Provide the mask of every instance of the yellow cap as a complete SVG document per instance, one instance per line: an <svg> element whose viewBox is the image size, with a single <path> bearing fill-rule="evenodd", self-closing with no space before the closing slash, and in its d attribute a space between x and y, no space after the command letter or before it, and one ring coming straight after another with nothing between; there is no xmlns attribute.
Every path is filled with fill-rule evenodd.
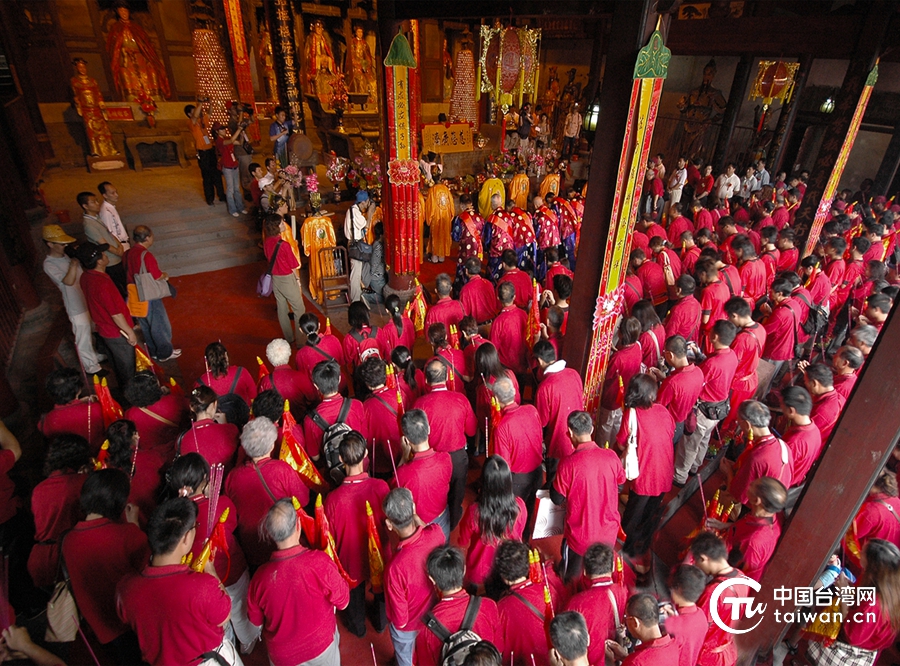
<svg viewBox="0 0 900 666"><path fill-rule="evenodd" d="M42 236L43 240L55 243L64 244L68 244L76 242L75 238L65 233L65 232L60 225L45 225L42 230Z"/></svg>

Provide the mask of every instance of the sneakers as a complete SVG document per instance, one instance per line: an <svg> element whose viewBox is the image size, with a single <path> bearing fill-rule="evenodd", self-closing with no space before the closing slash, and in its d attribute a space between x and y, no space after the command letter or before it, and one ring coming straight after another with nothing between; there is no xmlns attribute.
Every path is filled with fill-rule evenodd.
<svg viewBox="0 0 900 666"><path fill-rule="evenodd" d="M242 212L240 213L245 215L249 213L248 208L247 210L246 208L241 211Z"/></svg>
<svg viewBox="0 0 900 666"><path fill-rule="evenodd" d="M173 349L172 354L168 357L164 359L158 359L162 362L167 362L179 358L182 354L182 349Z"/></svg>
<svg viewBox="0 0 900 666"><path fill-rule="evenodd" d="M233 212L235 213L231 213L231 216L237 218L241 215L237 212Z"/></svg>

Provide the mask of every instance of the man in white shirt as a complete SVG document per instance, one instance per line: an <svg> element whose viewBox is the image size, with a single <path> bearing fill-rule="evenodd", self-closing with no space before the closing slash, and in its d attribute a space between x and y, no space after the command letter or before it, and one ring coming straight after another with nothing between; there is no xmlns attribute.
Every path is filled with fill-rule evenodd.
<svg viewBox="0 0 900 666"><path fill-rule="evenodd" d="M583 117L580 112L578 103L575 103L565 119L564 130L564 138L561 159L568 159L571 155L574 149L581 130Z"/></svg>
<svg viewBox="0 0 900 666"><path fill-rule="evenodd" d="M742 179L739 194L740 198L746 202L749 200L751 193L759 189L759 184L755 174L755 170L753 166L748 166L744 178Z"/></svg>
<svg viewBox="0 0 900 666"><path fill-rule="evenodd" d="M345 218L344 233L348 241L348 246L354 241L365 241L368 225L368 221L365 214L369 204L369 197L367 191L361 190L356 194L356 203L347 212ZM365 262L351 258L349 261L350 265L350 298L351 302L359 300L362 294L362 273Z"/></svg>
<svg viewBox="0 0 900 666"><path fill-rule="evenodd" d="M771 178L769 173L766 168L766 162L763 160L758 160L756 167L756 176L759 188L765 187L765 186L770 184Z"/></svg>
<svg viewBox="0 0 900 666"><path fill-rule="evenodd" d="M126 247L121 243L116 235L110 231L100 218L101 204L92 192L86 191L78 194L76 200L83 211L83 229L88 240L98 245L108 245L108 249L104 252L109 262L105 272L110 276L123 298L127 300L127 280L122 262Z"/></svg>
<svg viewBox="0 0 900 666"><path fill-rule="evenodd" d="M100 207L99 216L100 219L112 235L116 238L126 251L130 248L129 238L128 233L119 215L116 207L119 197L117 190L111 183L104 181L98 187L98 191L102 195L104 200Z"/></svg>
<svg viewBox="0 0 900 666"><path fill-rule="evenodd" d="M686 166L687 162L686 158L682 156L677 160L676 168L669 177L667 189L668 195L668 200L665 207L665 214L668 220L668 212L671 205L680 202L684 186L687 182L687 175Z"/></svg>
<svg viewBox="0 0 900 666"><path fill-rule="evenodd" d="M714 186L716 195L719 202L723 202L731 199L740 188L741 184L741 180L735 173L735 167L733 163L729 163L726 168L726 172L718 177Z"/></svg>
<svg viewBox="0 0 900 666"><path fill-rule="evenodd" d="M61 291L64 305L72 326L77 351L85 373L94 374L101 372L100 357L93 348L92 331L92 322L80 284L80 276L83 271L79 261L75 258L69 258L65 253L65 247L77 240L66 234L59 225L48 225L43 227L42 237L48 249L48 254L43 263L43 270Z"/></svg>

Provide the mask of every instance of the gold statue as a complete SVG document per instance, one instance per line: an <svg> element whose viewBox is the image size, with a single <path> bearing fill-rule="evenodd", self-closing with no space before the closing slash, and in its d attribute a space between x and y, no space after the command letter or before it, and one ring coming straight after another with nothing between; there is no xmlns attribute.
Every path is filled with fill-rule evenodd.
<svg viewBox="0 0 900 666"><path fill-rule="evenodd" d="M677 147L677 154L687 156L690 160L698 156L706 160L708 151L712 148L716 133L715 123L723 116L727 102L721 91L712 85L717 69L715 62L712 58L704 68L702 82L699 86L680 98L676 106L681 114L682 120L675 133L674 142Z"/></svg>
<svg viewBox="0 0 900 666"><path fill-rule="evenodd" d="M118 155L119 153L114 144L111 135L104 113L104 102L97 81L87 74L87 62L80 57L72 61L77 74L71 78L71 83L76 111L83 120L91 156L99 156L104 157Z"/></svg>
<svg viewBox="0 0 900 666"><path fill-rule="evenodd" d="M274 57L271 39L268 31L263 23L259 30L258 57L263 66L266 93L268 101L278 102L277 82L274 64Z"/></svg>
<svg viewBox="0 0 900 666"><path fill-rule="evenodd" d="M171 92L165 68L154 48L146 31L137 23L130 20L130 11L126 2L121 0L115 4L117 19L110 27L106 43L116 87L126 101L137 101L146 96L170 98Z"/></svg>
<svg viewBox="0 0 900 666"><path fill-rule="evenodd" d="M335 62L328 38L324 31L324 23L320 20L316 20L312 27L312 31L307 39L306 54L306 71L308 84L313 85L318 95L322 95L326 85L330 80L335 70Z"/></svg>
<svg viewBox="0 0 900 666"><path fill-rule="evenodd" d="M345 71L350 83L349 92L368 94L368 103L374 102L376 98L376 87L375 62L369 46L364 37L363 27L356 26L347 51Z"/></svg>

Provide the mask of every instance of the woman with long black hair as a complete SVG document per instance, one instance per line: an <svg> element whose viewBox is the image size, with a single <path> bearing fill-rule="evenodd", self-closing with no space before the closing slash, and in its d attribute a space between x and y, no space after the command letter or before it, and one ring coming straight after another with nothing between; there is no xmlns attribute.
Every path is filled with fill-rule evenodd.
<svg viewBox="0 0 900 666"><path fill-rule="evenodd" d="M192 390L189 397L189 404L193 420L192 426L179 436L176 449L179 455L195 452L203 456L209 465L223 463L226 473L233 468L239 443L239 431L237 426L231 423L222 423L217 421L217 411L218 397L210 387L201 386Z"/></svg>
<svg viewBox="0 0 900 666"><path fill-rule="evenodd" d="M478 347L475 353L475 361L474 366L475 374L474 381L476 388L476 404L475 408L476 420L480 431L484 436L486 429L486 424L490 418L492 390L494 382L501 377L509 377L515 389L515 404L521 404L521 398L518 383L514 372L502 365L497 349L493 343L485 342Z"/></svg>
<svg viewBox="0 0 900 666"><path fill-rule="evenodd" d="M397 381L403 395L405 406L411 406L419 396L425 392L425 380L424 373L414 365L410 348L403 346L397 346L391 353L390 358L395 370Z"/></svg>
<svg viewBox="0 0 900 666"><path fill-rule="evenodd" d="M392 294L385 299L385 308L391 319L389 323L378 330L377 338L383 359L390 358L392 351L398 346L404 346L411 350L414 346L416 335L415 326L408 316L404 315L398 295Z"/></svg>
<svg viewBox="0 0 900 666"><path fill-rule="evenodd" d="M129 503L136 505L140 511L140 525L146 525L153 511L157 507L158 491L161 484L160 471L167 461L154 449L140 448L139 443L141 439L133 420L121 419L111 424L107 431L107 438L109 445L106 466L124 471L131 479Z"/></svg>

